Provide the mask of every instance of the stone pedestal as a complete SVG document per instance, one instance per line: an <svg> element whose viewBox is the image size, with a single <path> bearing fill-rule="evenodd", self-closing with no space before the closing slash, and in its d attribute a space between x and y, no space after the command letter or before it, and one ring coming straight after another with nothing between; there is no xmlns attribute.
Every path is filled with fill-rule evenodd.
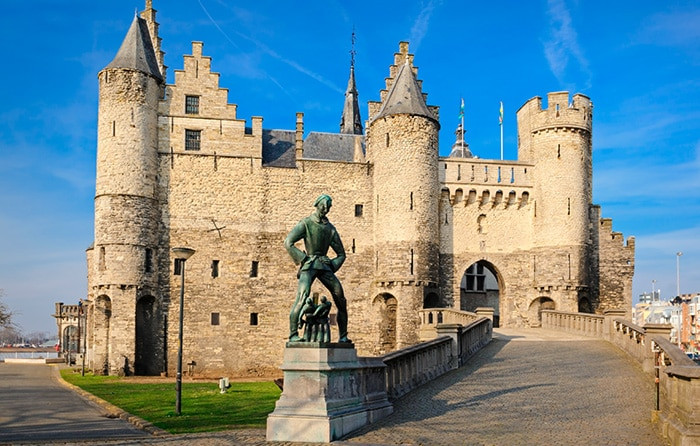
<svg viewBox="0 0 700 446"><path fill-rule="evenodd" d="M267 441L326 442L337 440L352 431L391 414L394 408L387 400L384 362L375 358L359 358L352 344L287 343L282 368L284 375L284 389L274 411L267 417Z"/></svg>

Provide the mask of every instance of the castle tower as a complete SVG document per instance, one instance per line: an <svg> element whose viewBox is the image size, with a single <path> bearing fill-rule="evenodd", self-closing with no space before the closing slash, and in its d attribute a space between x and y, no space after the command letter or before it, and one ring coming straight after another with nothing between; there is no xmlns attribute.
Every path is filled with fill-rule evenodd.
<svg viewBox="0 0 700 446"><path fill-rule="evenodd" d="M158 38L150 35L148 21L135 17L116 56L99 74L99 97L94 257L89 281L94 303L94 328L93 333L94 367L112 374L123 373L155 374L163 370L163 329L158 282L159 217L156 194L157 176L157 109L164 81L153 45Z"/></svg>
<svg viewBox="0 0 700 446"><path fill-rule="evenodd" d="M565 311L577 311L579 299L586 298L590 303L596 296L589 296L591 279L588 275L588 250L591 244L592 168L592 105L589 98L580 94L574 95L570 104L568 92L548 93L547 109L542 109L541 98L537 97L530 100L517 112L519 147L519 159L535 166L532 172L534 208L534 244L539 253L535 260L535 288L557 287L560 292L559 298L553 297L558 309Z"/></svg>
<svg viewBox="0 0 700 446"><path fill-rule="evenodd" d="M368 159L374 166L375 217L374 225L376 257L375 262L375 299L394 300L396 320L396 349L418 341L418 313L427 297L434 298L437 293L439 249L438 207L439 199L438 166L438 137L439 125L436 107L428 107L412 62L414 56L408 53L408 43L400 42L400 52L395 54L395 61L391 68L391 77L387 79L387 89L381 92L382 103L370 103L371 120L368 127Z"/></svg>

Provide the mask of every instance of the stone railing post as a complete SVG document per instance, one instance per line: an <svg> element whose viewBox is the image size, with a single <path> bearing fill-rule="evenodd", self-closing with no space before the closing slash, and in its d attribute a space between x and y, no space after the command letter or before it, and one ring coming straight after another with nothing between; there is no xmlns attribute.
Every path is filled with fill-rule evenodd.
<svg viewBox="0 0 700 446"><path fill-rule="evenodd" d="M608 341L613 342L614 334L614 327L613 322L615 318L620 318L625 316L627 312L624 310L611 309L603 311L605 316L603 332L602 334L604 339Z"/></svg>
<svg viewBox="0 0 700 446"><path fill-rule="evenodd" d="M489 319L493 322L493 316L495 311L494 308L490 307L480 307L476 308L475 313L480 316L485 317Z"/></svg>
<svg viewBox="0 0 700 446"><path fill-rule="evenodd" d="M644 371L648 373L654 373L655 361L655 355L650 343L652 337L659 336L667 340L670 340L670 335L673 327L669 324L646 324L642 326L645 333L645 337L647 341L644 358L642 365Z"/></svg>
<svg viewBox="0 0 700 446"><path fill-rule="evenodd" d="M461 346L459 345L460 341L460 329L463 327L459 324L439 324L437 327L437 337L448 336L452 339L450 357L451 355L450 369L455 369L461 366L460 361Z"/></svg>

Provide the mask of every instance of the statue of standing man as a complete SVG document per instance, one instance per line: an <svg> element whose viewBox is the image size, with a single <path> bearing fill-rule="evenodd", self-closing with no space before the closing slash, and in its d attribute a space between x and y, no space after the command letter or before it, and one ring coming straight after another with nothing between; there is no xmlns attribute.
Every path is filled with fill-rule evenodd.
<svg viewBox="0 0 700 446"><path fill-rule="evenodd" d="M337 309L337 320L340 343L351 343L347 336L347 324L348 320L346 299L340 282L335 275L345 261L346 255L340 237L335 228L329 221L326 216L332 205L332 200L329 195L323 194L317 198L314 204L316 210L309 216L303 219L293 228L284 241L285 247L296 264L300 265L298 276L298 288L295 300L290 313L290 342L301 342L305 340L298 334L300 312L310 292L311 285L317 277L330 292ZM294 243L304 239L305 251L298 249ZM336 257L331 259L327 256L329 247L335 252Z"/></svg>

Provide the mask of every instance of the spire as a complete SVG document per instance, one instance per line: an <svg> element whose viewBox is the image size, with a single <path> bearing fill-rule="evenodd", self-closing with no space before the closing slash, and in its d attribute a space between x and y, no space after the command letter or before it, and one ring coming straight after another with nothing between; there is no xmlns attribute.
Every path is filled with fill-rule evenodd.
<svg viewBox="0 0 700 446"><path fill-rule="evenodd" d="M463 128L461 123L459 123L455 132L456 138L455 142L452 146L452 150L449 156L451 158L473 158L473 155L469 148L468 143L464 139L464 133Z"/></svg>
<svg viewBox="0 0 700 446"><path fill-rule="evenodd" d="M134 69L150 75L161 81L163 80L148 29L146 20L139 17L135 16L120 48L115 57L105 68L123 68Z"/></svg>
<svg viewBox="0 0 700 446"><path fill-rule="evenodd" d="M404 64L401 67L390 90L387 95L386 99L375 119L395 114L408 114L422 116L437 121L436 117L428 108L419 85L412 68L409 64L409 60L407 57Z"/></svg>
<svg viewBox="0 0 700 446"><path fill-rule="evenodd" d="M355 51L354 47L355 41L355 33L353 29L352 38L352 48L350 52L351 58L350 75L345 95L345 99L340 126L340 133L361 135L363 130L358 101L358 93L356 87L354 71L354 65Z"/></svg>

